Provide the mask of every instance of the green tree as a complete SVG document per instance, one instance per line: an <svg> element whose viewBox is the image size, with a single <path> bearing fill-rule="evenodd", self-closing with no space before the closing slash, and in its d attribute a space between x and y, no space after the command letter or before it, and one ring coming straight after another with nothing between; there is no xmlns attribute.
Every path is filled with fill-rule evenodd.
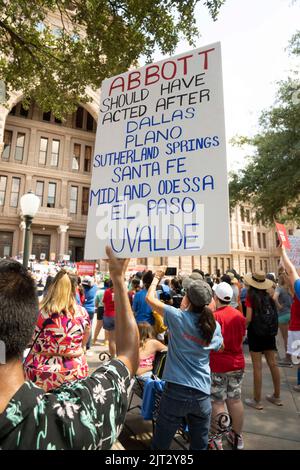
<svg viewBox="0 0 300 470"><path fill-rule="evenodd" d="M256 210L258 219L262 219L271 224L275 218L282 221L293 220L300 223L300 97L300 84L298 72L296 70L292 76L279 83L278 96L276 103L270 109L263 112L260 118L260 132L252 138L242 137L236 140L238 145L251 144L254 148L254 155L248 156L247 164L242 170L231 174L230 189L231 207L242 201L251 201ZM292 37L289 47L290 53L300 57L300 31Z"/></svg>
<svg viewBox="0 0 300 470"><path fill-rule="evenodd" d="M192 45L198 33L195 20L195 5L201 2L209 11L214 21L224 0L36 0L32 1L0 0L0 79L6 83L7 91L22 90L26 97L34 98L43 111L52 110L58 118L74 110L79 100L85 103L88 99L85 92L87 85L94 89L99 88L103 79L126 71L131 65L136 64L139 57L144 54L150 62L154 48L158 47L164 54L172 54L182 34ZM54 29L49 22L49 13L57 14L62 27Z"/></svg>

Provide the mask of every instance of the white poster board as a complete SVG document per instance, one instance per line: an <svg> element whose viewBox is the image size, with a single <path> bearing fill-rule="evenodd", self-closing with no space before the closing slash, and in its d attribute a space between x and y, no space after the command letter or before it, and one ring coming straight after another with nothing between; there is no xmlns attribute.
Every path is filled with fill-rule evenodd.
<svg viewBox="0 0 300 470"><path fill-rule="evenodd" d="M85 259L96 259L106 257L105 246L110 245L118 257L135 257L219 254L229 253L229 211L221 59L221 43L216 43L104 80L101 92L100 109L96 139L85 250Z"/></svg>
<svg viewBox="0 0 300 470"><path fill-rule="evenodd" d="M290 236L288 237L290 242L291 248L290 250L286 250L288 256L291 261L296 268L296 269L300 269L300 237L294 236Z"/></svg>

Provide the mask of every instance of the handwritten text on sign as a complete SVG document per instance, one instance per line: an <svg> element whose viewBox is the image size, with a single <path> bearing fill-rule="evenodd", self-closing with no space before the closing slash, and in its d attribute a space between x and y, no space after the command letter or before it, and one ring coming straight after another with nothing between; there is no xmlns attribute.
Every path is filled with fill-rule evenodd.
<svg viewBox="0 0 300 470"><path fill-rule="evenodd" d="M121 75L104 81L102 88L90 197L90 203L85 254L85 259L105 258L105 245L110 245L119 257L136 257L222 253L229 253L229 228L227 176L220 44L216 43Z"/></svg>

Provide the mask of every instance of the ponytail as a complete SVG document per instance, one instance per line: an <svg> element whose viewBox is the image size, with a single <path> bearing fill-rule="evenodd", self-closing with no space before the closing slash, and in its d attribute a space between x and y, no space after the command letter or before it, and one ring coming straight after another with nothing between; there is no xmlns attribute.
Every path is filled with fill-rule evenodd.
<svg viewBox="0 0 300 470"><path fill-rule="evenodd" d="M216 322L213 314L211 309L206 305L202 307L196 307L192 305L191 311L198 314L198 326L202 337L206 344L206 346L210 344L214 334L216 327Z"/></svg>

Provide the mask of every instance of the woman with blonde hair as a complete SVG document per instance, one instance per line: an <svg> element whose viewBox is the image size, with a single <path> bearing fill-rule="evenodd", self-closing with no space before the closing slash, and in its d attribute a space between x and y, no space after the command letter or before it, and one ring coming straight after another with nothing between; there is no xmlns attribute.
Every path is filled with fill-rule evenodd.
<svg viewBox="0 0 300 470"><path fill-rule="evenodd" d="M34 332L30 351L24 362L24 367L26 378L47 391L57 388L64 383L87 377L88 373L88 365L83 350L90 333L90 322L88 314L84 308L76 303L76 279L62 269L55 277L45 297L41 303L36 327Z"/></svg>

